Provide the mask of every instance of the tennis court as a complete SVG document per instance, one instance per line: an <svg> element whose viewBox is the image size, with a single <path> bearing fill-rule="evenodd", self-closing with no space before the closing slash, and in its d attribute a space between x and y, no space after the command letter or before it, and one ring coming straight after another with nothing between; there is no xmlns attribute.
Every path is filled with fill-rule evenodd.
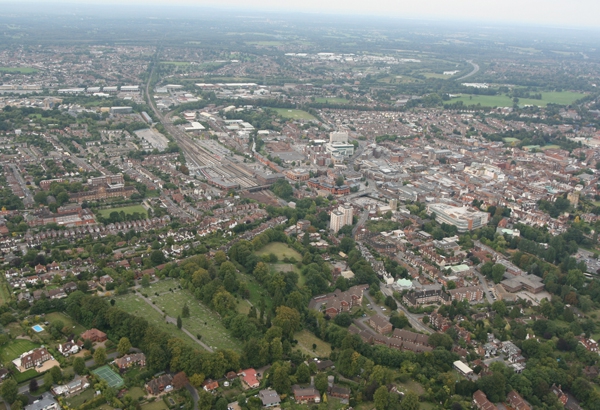
<svg viewBox="0 0 600 410"><path fill-rule="evenodd" d="M124 383L123 379L117 374L108 366L103 366L91 372L106 381L109 387L116 388L121 387Z"/></svg>

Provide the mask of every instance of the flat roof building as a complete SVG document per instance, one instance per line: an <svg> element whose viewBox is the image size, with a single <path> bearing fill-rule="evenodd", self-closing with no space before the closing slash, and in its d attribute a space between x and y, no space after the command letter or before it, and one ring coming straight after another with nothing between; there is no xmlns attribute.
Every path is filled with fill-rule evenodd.
<svg viewBox="0 0 600 410"><path fill-rule="evenodd" d="M456 226L459 232L465 232L480 228L488 224L489 218L489 214L485 212L477 211L464 207L458 207L446 204L438 203L428 205L428 213L434 213L436 221L441 224L446 223L450 225Z"/></svg>

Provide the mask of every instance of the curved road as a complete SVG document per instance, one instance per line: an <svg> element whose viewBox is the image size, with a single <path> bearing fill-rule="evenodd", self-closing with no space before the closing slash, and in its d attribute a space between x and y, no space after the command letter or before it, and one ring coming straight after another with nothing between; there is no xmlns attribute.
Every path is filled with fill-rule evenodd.
<svg viewBox="0 0 600 410"><path fill-rule="evenodd" d="M462 80L472 76L476 74L480 69L479 65L475 63L471 60L467 60L467 63L471 64L473 68L473 70L469 73L457 79L458 80Z"/></svg>

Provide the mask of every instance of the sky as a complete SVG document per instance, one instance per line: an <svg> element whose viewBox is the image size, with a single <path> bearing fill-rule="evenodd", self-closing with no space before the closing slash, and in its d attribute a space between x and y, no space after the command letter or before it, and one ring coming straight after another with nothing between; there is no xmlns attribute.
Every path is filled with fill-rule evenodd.
<svg viewBox="0 0 600 410"><path fill-rule="evenodd" d="M266 10L275 12L290 11L301 11L307 13L347 14L396 16L405 18L441 20L455 20L503 23L526 23L545 26L582 27L600 28L600 1L595 0L429 0L78 0L79 4L106 4L110 3L123 4L178 4L188 6L230 7L240 10ZM72 0L58 0L64 2L75 2ZM41 0L49 3L57 0ZM5 0L0 0L1 5Z"/></svg>

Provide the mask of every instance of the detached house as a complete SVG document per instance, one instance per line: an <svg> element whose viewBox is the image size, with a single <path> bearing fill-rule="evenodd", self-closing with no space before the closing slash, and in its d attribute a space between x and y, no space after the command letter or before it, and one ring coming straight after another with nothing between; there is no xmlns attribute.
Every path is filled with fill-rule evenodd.
<svg viewBox="0 0 600 410"><path fill-rule="evenodd" d="M173 388L171 384L172 382L172 376L168 374L163 374L157 378L153 379L146 384L146 389L149 394L154 395L158 395L164 391L166 392L172 390Z"/></svg>
<svg viewBox="0 0 600 410"><path fill-rule="evenodd" d="M47 361L52 359L52 357L46 348L42 347L25 353L21 355L20 360L20 364L22 368L27 369L33 368L42 364Z"/></svg>
<svg viewBox="0 0 600 410"><path fill-rule="evenodd" d="M135 365L141 366L141 367L145 366L146 362L146 358L143 352L134 354L126 355L120 358L115 359L114 363L121 371Z"/></svg>
<svg viewBox="0 0 600 410"><path fill-rule="evenodd" d="M107 338L106 333L103 332L97 329L93 328L93 329L88 330L81 335L81 338L85 340L89 340L94 343L98 342L102 342L106 340L107 340Z"/></svg>
<svg viewBox="0 0 600 410"><path fill-rule="evenodd" d="M293 392L295 401L302 404L311 403L320 403L320 395L318 390L311 386L307 387L302 387L295 385L291 387Z"/></svg>

